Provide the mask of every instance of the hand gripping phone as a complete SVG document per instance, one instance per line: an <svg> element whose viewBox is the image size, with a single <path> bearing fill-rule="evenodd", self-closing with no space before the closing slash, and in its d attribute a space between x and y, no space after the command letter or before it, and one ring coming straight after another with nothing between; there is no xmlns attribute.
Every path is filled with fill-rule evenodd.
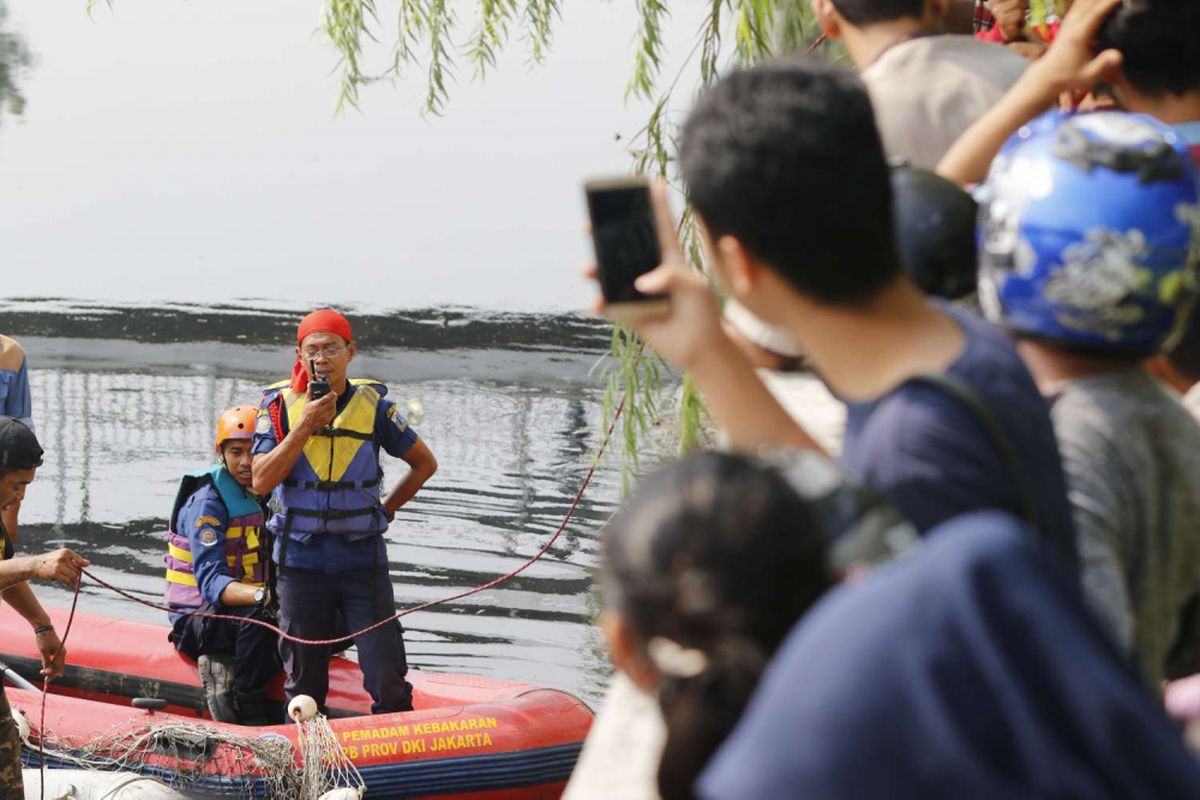
<svg viewBox="0 0 1200 800"><path fill-rule="evenodd" d="M668 308L668 299L664 296L647 295L634 288L634 281L641 275L658 267L662 260L647 180L640 176L588 180L584 185L590 219L600 286L606 305L606 316L615 321L626 322L665 314Z"/></svg>

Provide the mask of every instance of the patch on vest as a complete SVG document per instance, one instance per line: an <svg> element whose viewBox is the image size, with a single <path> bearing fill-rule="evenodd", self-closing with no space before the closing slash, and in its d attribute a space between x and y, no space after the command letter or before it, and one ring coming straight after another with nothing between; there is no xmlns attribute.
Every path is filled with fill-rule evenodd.
<svg viewBox="0 0 1200 800"><path fill-rule="evenodd" d="M219 537L216 531L211 528L204 528L198 535L198 539L200 543L206 546L210 546L216 543Z"/></svg>
<svg viewBox="0 0 1200 800"><path fill-rule="evenodd" d="M259 410L256 425L256 433L263 434L270 432L272 423L269 415L267 411L261 409Z"/></svg>
<svg viewBox="0 0 1200 800"><path fill-rule="evenodd" d="M206 525L219 526L222 524L220 520L212 516L205 515L198 518L195 523L195 528L201 528Z"/></svg>
<svg viewBox="0 0 1200 800"><path fill-rule="evenodd" d="M405 420L399 416L397 405L391 405L388 409L387 414L397 429L402 432L406 430L408 426Z"/></svg>

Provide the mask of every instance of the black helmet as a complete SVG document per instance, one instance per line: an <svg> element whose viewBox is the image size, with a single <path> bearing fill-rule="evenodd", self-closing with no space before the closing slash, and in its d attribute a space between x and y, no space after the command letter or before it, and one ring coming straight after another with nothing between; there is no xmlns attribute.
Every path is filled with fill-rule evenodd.
<svg viewBox="0 0 1200 800"><path fill-rule="evenodd" d="M36 436L28 426L14 417L0 415L0 471L33 469L42 465L43 450Z"/></svg>
<svg viewBox="0 0 1200 800"><path fill-rule="evenodd" d="M977 204L971 196L957 185L929 171L904 164L892 166L891 177L894 199L895 234L899 258L905 273L927 294L950 299L958 299L974 293L976 288L977 260L976 230Z"/></svg>

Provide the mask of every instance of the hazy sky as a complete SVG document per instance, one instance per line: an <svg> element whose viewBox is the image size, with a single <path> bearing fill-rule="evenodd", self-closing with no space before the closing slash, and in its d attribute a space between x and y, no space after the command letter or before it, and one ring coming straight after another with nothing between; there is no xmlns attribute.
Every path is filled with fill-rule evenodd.
<svg viewBox="0 0 1200 800"><path fill-rule="evenodd" d="M577 271L589 252L582 226L581 178L626 170L631 160L613 136L637 132L647 115L644 107L623 102L637 19L630 0L567 0L552 55L545 66L529 69L519 46L482 85L463 70L444 118L422 118L423 72L412 69L398 86L374 86L363 92L362 109L336 115L335 54L317 30L321 0L117 0L88 20L84 0L9 0L10 24L24 35L38 62L22 83L28 102L23 118L0 121L0 296L56 296L101 300L204 302L263 297L310 304L325 301L383 308L449 304L528 309L576 309L591 297ZM689 50L695 10L679 5L672 33L674 54ZM459 2L460 14L468 18L476 3ZM389 20L391 4L384 0L380 14Z"/></svg>

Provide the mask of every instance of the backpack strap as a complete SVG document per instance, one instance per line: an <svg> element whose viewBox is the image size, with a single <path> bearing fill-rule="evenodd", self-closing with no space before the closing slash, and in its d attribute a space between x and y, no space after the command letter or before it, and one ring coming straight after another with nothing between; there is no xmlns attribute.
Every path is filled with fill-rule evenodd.
<svg viewBox="0 0 1200 800"><path fill-rule="evenodd" d="M956 399L984 429L1011 475L1022 519L1034 530L1040 532L1035 510L1036 506L1024 476L1016 450L1011 440L977 391L967 383L953 376L944 373L919 375L909 379L906 383L930 386Z"/></svg>

